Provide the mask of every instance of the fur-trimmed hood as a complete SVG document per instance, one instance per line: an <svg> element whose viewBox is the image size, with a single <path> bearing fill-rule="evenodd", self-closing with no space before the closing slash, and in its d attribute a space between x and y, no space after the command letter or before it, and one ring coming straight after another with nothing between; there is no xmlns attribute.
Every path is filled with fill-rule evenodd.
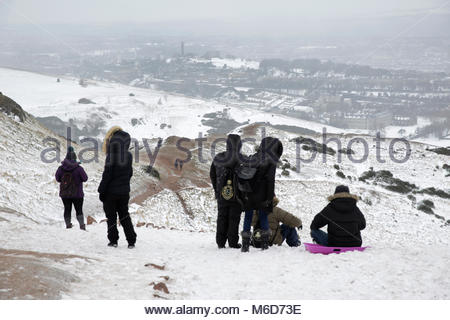
<svg viewBox="0 0 450 320"><path fill-rule="evenodd" d="M124 130L120 127L118 126L112 126L108 131L105 136L102 147L102 150L104 154L107 154L108 147L111 139L113 135L119 131L123 131Z"/></svg>
<svg viewBox="0 0 450 320"><path fill-rule="evenodd" d="M337 199L341 199L350 198L355 200L356 201L360 200L358 199L360 198L356 195L351 194L346 192L341 192L343 193L337 193L332 195L326 198L331 202L333 200Z"/></svg>
<svg viewBox="0 0 450 320"><path fill-rule="evenodd" d="M327 198L331 202L328 204L338 212L344 214L349 214L355 211L357 201L359 200L358 196L345 192L340 192L342 193L337 193Z"/></svg>

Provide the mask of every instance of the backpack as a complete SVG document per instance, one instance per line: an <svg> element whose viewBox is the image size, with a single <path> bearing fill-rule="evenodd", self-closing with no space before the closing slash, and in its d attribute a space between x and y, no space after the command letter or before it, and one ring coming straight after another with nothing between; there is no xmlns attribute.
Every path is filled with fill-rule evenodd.
<svg viewBox="0 0 450 320"><path fill-rule="evenodd" d="M259 182L258 176L258 172L260 169L260 162L254 160L247 163L240 163L236 169L237 185L238 197L243 206L245 207L249 200L249 196L256 191Z"/></svg>
<svg viewBox="0 0 450 320"><path fill-rule="evenodd" d="M65 172L62 177L61 179L60 188L60 197L63 198L72 198L76 197L78 188L73 177L73 176L72 172Z"/></svg>
<svg viewBox="0 0 450 320"><path fill-rule="evenodd" d="M262 239L261 234L262 230L258 228L259 229L255 229L252 234L251 241L252 246L256 248L261 248L262 246Z"/></svg>

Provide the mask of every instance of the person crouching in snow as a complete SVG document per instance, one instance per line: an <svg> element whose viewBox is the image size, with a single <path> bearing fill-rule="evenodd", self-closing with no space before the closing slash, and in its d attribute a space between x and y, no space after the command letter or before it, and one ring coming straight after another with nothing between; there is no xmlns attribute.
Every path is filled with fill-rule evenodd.
<svg viewBox="0 0 450 320"><path fill-rule="evenodd" d="M241 248L239 241L239 230L240 218L242 211L241 205L237 202L236 193L235 168L239 164L240 152L242 145L240 135L231 134L227 136L226 151L216 155L210 167L210 177L217 201L218 213L216 235L216 242L219 249L224 248L227 241L230 248Z"/></svg>
<svg viewBox="0 0 450 320"><path fill-rule="evenodd" d="M83 213L83 204L84 200L83 183L87 181L88 177L85 171L77 161L77 157L73 147L68 147L67 153L65 158L55 175L56 181L60 183L60 192L59 194L62 199L64 206L64 218L67 229L72 228L71 218L72 206L74 206L76 213L76 217L82 230L86 230Z"/></svg>
<svg viewBox="0 0 450 320"><path fill-rule="evenodd" d="M269 240L270 234L267 214L273 211L273 198L274 198L276 166L283 152L283 145L279 139L271 137L266 137L261 142L260 147L257 152L248 159L249 163L258 166L254 178L256 183L252 192L248 194L244 206L245 213L244 224L242 234L242 252L248 252L251 238L251 232L250 232L254 209L258 211L259 222L261 229L261 249L266 250L269 246Z"/></svg>
<svg viewBox="0 0 450 320"><path fill-rule="evenodd" d="M284 241L291 247L297 247L301 245L300 239L296 229L302 229L302 223L301 219L278 207L279 199L274 196L272 213L268 213L268 220L270 232L269 244L270 246L275 245L281 246ZM261 232L258 228L259 222L258 213L256 210L254 213L252 224L254 231L252 235L252 245L256 247L261 247Z"/></svg>
<svg viewBox="0 0 450 320"><path fill-rule="evenodd" d="M117 214L124 231L129 249L134 248L137 237L128 211L128 205L130 197L130 180L133 174L132 161L133 161L132 154L128 151L131 143L131 137L119 127L113 127L107 132L103 146L103 150L106 154L106 160L101 182L98 189L100 199L103 203L103 206L107 220L108 231L107 234L109 241L108 246L117 247L119 236L117 225Z"/></svg>
<svg viewBox="0 0 450 320"><path fill-rule="evenodd" d="M364 216L356 205L358 198L356 195L351 194L347 186L341 185L336 187L334 195L328 197L329 204L319 213L315 216L310 226L312 239L317 243L324 246L337 247L359 247L363 244L360 231L366 228L366 222ZM329 229L327 233L319 229L325 226Z"/></svg>

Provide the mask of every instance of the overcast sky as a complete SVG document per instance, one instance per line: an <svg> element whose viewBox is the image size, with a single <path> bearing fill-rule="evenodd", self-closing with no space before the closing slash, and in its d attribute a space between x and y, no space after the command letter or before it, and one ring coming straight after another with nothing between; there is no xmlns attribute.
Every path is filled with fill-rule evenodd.
<svg viewBox="0 0 450 320"><path fill-rule="evenodd" d="M214 0L0 0L0 20L5 24L21 23L26 24L32 22L40 24L100 24L123 23L135 24L178 23L209 21L211 30L223 23L231 25L238 30L253 32L266 29L277 30L290 30L298 28L322 28L328 32L332 31L334 27L350 29L357 28L362 24L370 25L371 21L376 25L380 19L410 16L417 20L421 17L430 13L433 8L441 8L432 13L435 17L449 12L450 1L444 0L310 0L222 0L218 1ZM423 20L422 25L427 23Z"/></svg>

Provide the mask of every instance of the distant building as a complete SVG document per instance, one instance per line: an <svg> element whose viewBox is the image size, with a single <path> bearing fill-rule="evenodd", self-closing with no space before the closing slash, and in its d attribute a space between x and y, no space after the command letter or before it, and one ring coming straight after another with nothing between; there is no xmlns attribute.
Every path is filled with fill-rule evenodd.
<svg viewBox="0 0 450 320"><path fill-rule="evenodd" d="M203 54L202 58L205 59L209 59L207 60L214 58L221 58L221 55L220 51L216 50L211 50L213 51L208 51L204 54Z"/></svg>
<svg viewBox="0 0 450 320"><path fill-rule="evenodd" d="M314 105L316 109L322 112L332 112L332 111L340 109L340 107L342 107L344 100L342 95L321 95L317 100Z"/></svg>
<svg viewBox="0 0 450 320"><path fill-rule="evenodd" d="M392 124L393 120L392 113L387 111L374 113L365 111L361 112L355 113L336 113L331 115L330 120L330 125L342 128L358 129L371 130L378 130L386 127Z"/></svg>
<svg viewBox="0 0 450 320"><path fill-rule="evenodd" d="M181 44L181 56L184 57L185 53L184 41L182 41Z"/></svg>
<svg viewBox="0 0 450 320"><path fill-rule="evenodd" d="M417 116L413 115L409 116L399 115L394 115L392 124L398 126L409 126L416 125L417 123Z"/></svg>

